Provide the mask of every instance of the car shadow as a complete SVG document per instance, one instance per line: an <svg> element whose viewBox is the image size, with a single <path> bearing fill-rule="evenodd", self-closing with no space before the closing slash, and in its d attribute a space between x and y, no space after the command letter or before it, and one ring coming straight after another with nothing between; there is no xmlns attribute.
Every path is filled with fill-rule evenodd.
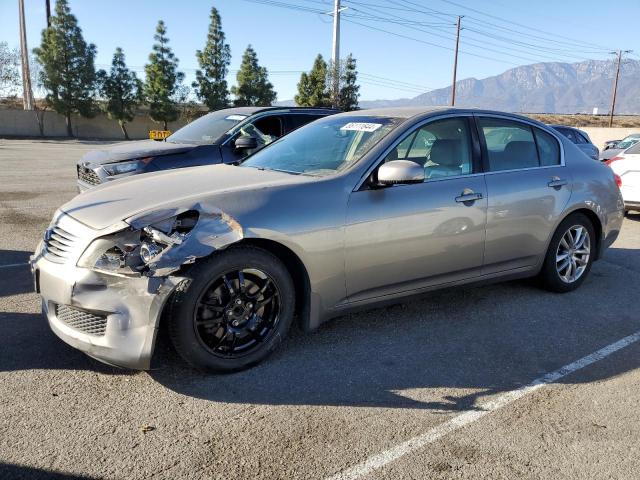
<svg viewBox="0 0 640 480"><path fill-rule="evenodd" d="M134 371L112 367L91 358L64 343L50 330L45 316L39 313L0 312L0 338L2 338L2 348L0 348L0 372L40 369L71 370L88 370L109 375L133 375Z"/></svg>
<svg viewBox="0 0 640 480"><path fill-rule="evenodd" d="M89 480L96 477L90 477L82 475L77 475L59 472L55 472L50 470L30 467L7 463L0 462L0 478L6 479L35 480Z"/></svg>
<svg viewBox="0 0 640 480"><path fill-rule="evenodd" d="M349 406L409 409L427 409L440 413L478 408L485 396L517 388L639 330L640 320L637 315L637 295L629 293L636 288L639 270L626 268L604 260L595 264L591 275L579 290L563 295L542 292L529 281L518 281L479 287L461 287L428 293L393 306L354 313L329 322L312 334L305 334L294 328L284 344L264 363L246 371L224 375L204 374L189 367L178 357L164 334L159 335L151 370L145 375L174 392L207 401L239 404ZM105 366L65 344L50 331L45 319L39 313L0 313L0 336L4 345L0 350L0 371L43 369L87 370L107 375L133 375L138 373ZM565 377L559 382L580 383L615 376L640 367L640 355L628 356L603 373ZM613 249L609 251L622 258L637 254L637 250Z"/></svg>
<svg viewBox="0 0 640 480"><path fill-rule="evenodd" d="M207 375L188 368L168 346L166 338L161 337L150 376L163 385L181 394L217 402L280 405L318 405L424 409L446 412L479 408L481 397L517 388L639 330L640 318L633 314L636 300L628 295L631 272L601 261L579 291L563 295L542 292L530 281L518 281L489 286L448 289L430 293L395 306L353 314L331 321L311 335L294 331L280 349L264 363L250 370L228 375ZM616 364L604 378L639 368L640 357L636 355ZM594 376L573 375L559 381L566 383L594 382Z"/></svg>
<svg viewBox="0 0 640 480"><path fill-rule="evenodd" d="M636 222L640 222L640 212L634 211L628 211L625 217L628 220Z"/></svg>

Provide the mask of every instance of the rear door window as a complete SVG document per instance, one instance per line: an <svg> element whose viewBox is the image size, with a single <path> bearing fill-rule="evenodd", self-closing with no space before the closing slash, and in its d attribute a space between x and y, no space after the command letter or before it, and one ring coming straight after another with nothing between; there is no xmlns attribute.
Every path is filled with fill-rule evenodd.
<svg viewBox="0 0 640 480"><path fill-rule="evenodd" d="M531 168L540 166L537 148L532 129L529 125L515 121L498 118L478 117L479 128L484 138L485 147L488 166L488 170L493 172Z"/></svg>
<svg viewBox="0 0 640 480"><path fill-rule="evenodd" d="M550 134L540 129L534 127L533 130L534 130L537 146L541 166L549 166L558 165L561 163L560 156L560 149L558 141Z"/></svg>

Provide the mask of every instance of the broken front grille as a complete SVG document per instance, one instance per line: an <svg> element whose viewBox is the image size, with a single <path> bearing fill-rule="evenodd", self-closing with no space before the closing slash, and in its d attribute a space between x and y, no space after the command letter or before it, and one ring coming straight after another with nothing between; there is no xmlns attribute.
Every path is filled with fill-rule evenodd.
<svg viewBox="0 0 640 480"><path fill-rule="evenodd" d="M56 305L55 309L56 317L68 326L75 329L90 335L99 336L104 336L106 330L107 320L106 316L99 316L65 305Z"/></svg>
<svg viewBox="0 0 640 480"><path fill-rule="evenodd" d="M77 248L78 238L75 236L56 225L56 226L51 227L45 232L44 243L45 257L50 260L57 263L64 263L67 259L71 258Z"/></svg>
<svg viewBox="0 0 640 480"><path fill-rule="evenodd" d="M101 183L99 176L91 169L84 166L77 165L77 169L78 179L83 182L93 185L97 185Z"/></svg>

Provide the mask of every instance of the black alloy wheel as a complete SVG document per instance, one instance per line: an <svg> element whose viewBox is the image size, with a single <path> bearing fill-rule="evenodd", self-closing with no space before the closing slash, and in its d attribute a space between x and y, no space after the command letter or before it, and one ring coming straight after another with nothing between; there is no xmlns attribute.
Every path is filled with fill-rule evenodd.
<svg viewBox="0 0 640 480"><path fill-rule="evenodd" d="M263 249L251 246L243 246L226 249L198 262L189 270L184 273L185 280L177 287L167 306L167 317L170 338L177 352L191 365L202 370L216 372L233 372L255 365L268 356L281 342L286 335L292 322L295 308L295 289L291 276L283 263L271 253Z"/></svg>
<svg viewBox="0 0 640 480"><path fill-rule="evenodd" d="M245 355L267 340L275 330L280 317L280 293L273 279L261 270L248 268L226 272L211 282L198 299L193 317L193 323L197 337L201 344L213 354L225 358L235 358Z"/></svg>

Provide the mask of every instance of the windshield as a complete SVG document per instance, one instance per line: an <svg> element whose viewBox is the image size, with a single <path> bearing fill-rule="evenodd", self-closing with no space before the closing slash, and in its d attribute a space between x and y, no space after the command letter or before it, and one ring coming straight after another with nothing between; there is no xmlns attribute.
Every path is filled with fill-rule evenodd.
<svg viewBox="0 0 640 480"><path fill-rule="evenodd" d="M361 158L378 142L399 124L403 120L396 118L351 115L351 116L333 116L313 122L295 131L255 154L242 164L243 167L249 167L319 176L331 175L355 163Z"/></svg>
<svg viewBox="0 0 640 480"><path fill-rule="evenodd" d="M615 146L615 148L624 149L626 149L634 145L640 141L640 137L634 136L629 136L618 142Z"/></svg>
<svg viewBox="0 0 640 480"><path fill-rule="evenodd" d="M636 144L632 146L632 147L625 151L625 154L640 154L640 142L636 142ZM636 139L639 140L640 140L640 139Z"/></svg>
<svg viewBox="0 0 640 480"><path fill-rule="evenodd" d="M247 118L247 115L235 114L228 110L222 110L210 113L190 123L177 131L167 138L167 142L176 143L203 144L212 144L228 131L242 121Z"/></svg>

